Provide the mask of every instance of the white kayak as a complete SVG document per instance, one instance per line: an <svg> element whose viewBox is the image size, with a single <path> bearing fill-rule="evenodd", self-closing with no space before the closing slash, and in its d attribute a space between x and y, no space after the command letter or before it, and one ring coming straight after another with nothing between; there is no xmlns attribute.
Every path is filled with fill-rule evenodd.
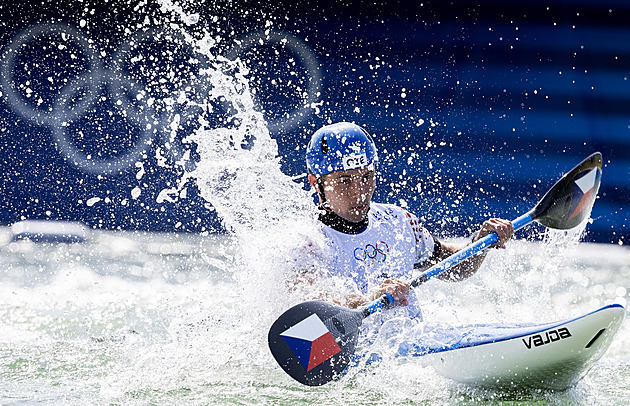
<svg viewBox="0 0 630 406"><path fill-rule="evenodd" d="M622 305L613 304L577 318L540 325L479 325L440 330L424 343L418 343L410 352L415 356L419 356L423 364L431 365L439 374L458 382L484 387L517 389L524 388L537 388L562 390L572 386L582 379L607 350L622 324L626 311Z"/></svg>

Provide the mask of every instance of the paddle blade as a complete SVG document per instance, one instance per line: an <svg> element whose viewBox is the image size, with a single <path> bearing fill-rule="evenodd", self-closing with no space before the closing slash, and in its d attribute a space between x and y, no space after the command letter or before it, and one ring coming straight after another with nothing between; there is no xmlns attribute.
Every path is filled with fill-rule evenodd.
<svg viewBox="0 0 630 406"><path fill-rule="evenodd" d="M602 155L598 152L590 156L562 177L545 195L534 209L532 218L547 227L558 229L570 229L576 227L590 215L600 184L602 169Z"/></svg>
<svg viewBox="0 0 630 406"><path fill-rule="evenodd" d="M358 329L365 317L361 311L352 310L322 301L311 301L294 306L281 315L272 326L268 335L268 343L272 354L280 366L292 377L303 384L311 386L320 386L339 376L346 367L353 355L358 337Z"/></svg>

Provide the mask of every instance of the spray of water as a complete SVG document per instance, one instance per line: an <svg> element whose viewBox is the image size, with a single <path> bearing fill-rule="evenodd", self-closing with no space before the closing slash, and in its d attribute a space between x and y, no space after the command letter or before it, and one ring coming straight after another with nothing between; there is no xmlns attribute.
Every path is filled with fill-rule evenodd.
<svg viewBox="0 0 630 406"><path fill-rule="evenodd" d="M308 192L281 172L276 141L272 139L262 114L257 110L248 79L248 69L239 59L231 60L218 55L215 38L195 25L196 15L188 14L178 5L168 0L161 0L162 11L182 21L184 25L172 24L168 27L176 32L171 37L173 41L183 41L188 49L194 49L195 58L201 61L197 72L193 72L195 79L194 88L203 91L189 92L182 86L175 104L179 106L189 106L195 117L183 117L181 108L169 108L172 134L180 132L183 120L197 124L183 140L187 147L178 164L182 174L177 184L161 192L159 199L174 201L185 196L187 188L196 187L201 195L216 211L225 227L239 246L239 253L231 264L230 271L234 283L229 290L216 289L217 294L198 299L215 305L191 309L175 319L170 329L177 342L165 344L159 361L154 354L146 358L148 368L156 363L177 365L169 382L176 383L181 374L192 375L185 370L195 371L206 379L226 379L208 376L208 368L219 370L227 364L272 366L273 362L267 349L266 338L268 327L292 299L286 282L291 263L287 260L301 235L309 234L316 211ZM193 360L181 352L182 344L186 348L204 348L211 334L212 349L200 354Z"/></svg>

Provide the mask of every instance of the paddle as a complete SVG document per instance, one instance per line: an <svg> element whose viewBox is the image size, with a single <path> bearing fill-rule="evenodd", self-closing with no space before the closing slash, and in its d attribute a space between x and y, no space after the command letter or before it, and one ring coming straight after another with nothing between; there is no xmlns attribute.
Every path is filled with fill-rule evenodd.
<svg viewBox="0 0 630 406"><path fill-rule="evenodd" d="M292 377L301 383L311 386L323 385L341 374L353 356L359 333L359 328L365 318L394 302L390 294L386 294L364 307L354 310L322 301L310 301L299 304L284 312L271 326L268 336L269 347L278 364ZM566 174L552 187L532 210L512 221L513 227L515 231L535 221L547 227L557 229L570 229L578 225L589 216L600 185L602 166L602 158L600 153L594 153ZM410 282L411 286L416 287L499 241L498 235L494 233L482 238L425 271Z"/></svg>

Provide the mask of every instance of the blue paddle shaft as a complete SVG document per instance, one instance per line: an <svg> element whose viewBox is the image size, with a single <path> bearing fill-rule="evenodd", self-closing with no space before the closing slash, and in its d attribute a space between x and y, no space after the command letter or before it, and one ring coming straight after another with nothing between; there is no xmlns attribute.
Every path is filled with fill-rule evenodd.
<svg viewBox="0 0 630 406"><path fill-rule="evenodd" d="M364 318L377 312L390 305L394 303L394 300L392 295L388 293L384 293L380 298L374 301L367 305L363 311Z"/></svg>
<svg viewBox="0 0 630 406"><path fill-rule="evenodd" d="M492 233L481 238L474 243L469 245L437 264L425 271L410 283L412 287L416 287L432 278L441 274L447 270L489 247L499 241L499 237L496 233ZM514 231L519 229L532 222L533 220L530 212L512 221Z"/></svg>
<svg viewBox="0 0 630 406"><path fill-rule="evenodd" d="M414 288L434 277L439 275L467 259L489 247L499 241L499 237L496 233L492 233L481 238L474 243L469 245L435 265L425 271L409 283ZM393 302L390 294L386 294L367 305L365 311L367 315L372 314ZM529 212L512 221L513 229L515 231L529 224L533 221L532 212ZM385 299L385 295L390 296Z"/></svg>

